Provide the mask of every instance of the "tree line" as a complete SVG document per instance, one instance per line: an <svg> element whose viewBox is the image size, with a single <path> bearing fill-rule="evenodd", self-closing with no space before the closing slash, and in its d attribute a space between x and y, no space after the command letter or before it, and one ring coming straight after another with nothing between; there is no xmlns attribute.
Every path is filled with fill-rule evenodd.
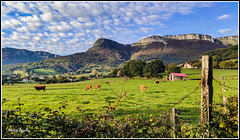
<svg viewBox="0 0 240 140"><path fill-rule="evenodd" d="M119 76L121 77L125 76L132 77L146 77L150 78L151 77L162 78L162 75L165 74L166 69L168 74L171 72L175 72L180 73L182 69L174 64L165 65L162 60L158 59L154 60L152 60L148 62L146 62L142 60L130 60L126 62L122 69L116 69L111 72L108 76L109 77L115 77ZM119 74L118 76L118 72L120 72Z"/></svg>

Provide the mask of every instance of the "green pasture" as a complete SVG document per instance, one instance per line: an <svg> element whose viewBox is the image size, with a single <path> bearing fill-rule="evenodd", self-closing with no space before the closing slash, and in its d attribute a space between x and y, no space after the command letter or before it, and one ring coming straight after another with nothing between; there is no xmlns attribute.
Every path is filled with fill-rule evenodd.
<svg viewBox="0 0 240 140"><path fill-rule="evenodd" d="M76 118L82 115L82 112L77 110L77 107L85 111L84 113L90 114L97 113L105 113L110 102L112 106L117 106L113 112L116 117L123 117L127 115L133 115L141 114L147 119L151 114L154 116L158 116L162 113L167 111L171 113L171 108L175 105L174 108L180 108L181 122L187 125L195 124L200 122L201 89L198 84L200 80L192 79L194 80L176 81L170 81L161 83L162 79L158 79L134 78L123 81L123 78L109 78L107 79L100 79L69 83L55 84L46 84L46 91L37 92L33 87L38 84L33 84L2 86L2 101L6 99L7 101L2 104L2 109L6 111L9 105L9 110L12 110L18 107L18 100L20 97L20 103L23 103L22 112L27 111L31 111L42 112L46 106L52 109L57 109L64 104L65 100L67 104L66 108L62 108L63 113ZM238 70L214 70L214 78L220 82L225 81L227 86L238 88ZM231 89L223 92L218 82L213 81L214 94L213 95L213 105L222 102L222 96L236 95L239 92ZM201 77L201 70L191 69L193 70L186 69L181 71L194 78ZM142 84L148 87L145 93L141 93L140 88L141 83ZM93 86L92 90L85 91L85 87L89 84ZM94 86L101 83L101 90L94 90ZM160 80L160 84L154 84L154 80ZM176 105L175 104L188 95L189 96ZM229 77L221 80L222 76ZM126 96L121 97L124 93L126 90ZM198 87L199 87L196 92L192 92ZM109 82L110 86L105 82Z"/></svg>
<svg viewBox="0 0 240 140"><path fill-rule="evenodd" d="M59 73L55 71L54 70L46 69L34 69L34 73L36 73L40 75L56 75Z"/></svg>

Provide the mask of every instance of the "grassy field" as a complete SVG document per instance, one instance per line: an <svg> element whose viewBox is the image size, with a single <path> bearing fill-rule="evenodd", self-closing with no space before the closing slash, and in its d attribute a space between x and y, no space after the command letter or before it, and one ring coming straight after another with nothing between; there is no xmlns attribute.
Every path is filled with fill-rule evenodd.
<svg viewBox="0 0 240 140"><path fill-rule="evenodd" d="M34 73L36 73L40 75L56 75L59 73L55 71L54 70L44 69L34 69Z"/></svg>
<svg viewBox="0 0 240 140"><path fill-rule="evenodd" d="M155 80L162 80L160 79L129 79L123 82L123 78L114 78L91 80L78 82L58 84L46 84L46 91L37 92L34 88L35 84L30 84L7 86L2 86L2 100L5 99L9 101L2 103L2 109L6 110L9 104L9 110L14 109L18 106L18 100L20 97L20 103L23 103L22 111L34 111L39 112L43 111L45 107L56 109L62 105L65 100L68 105L62 111L70 116L75 117L81 116L82 112L76 110L77 106L86 112L84 113L90 114L103 112L105 113L110 102L112 106L115 106L118 101L120 96L124 94L123 91L126 91L126 96L123 97L117 105L114 111L114 116L123 117L129 114L141 114L147 118L151 115L156 116L171 109L175 103L176 103L184 97L190 94L189 96L178 104L173 107L176 108L180 108L181 116L181 122L186 125L200 123L200 117L201 91L200 87L196 92L192 92L198 87L199 80L190 80L190 78L201 78L201 70L190 69L184 69L181 71L189 76L189 80L183 81L171 81L157 84L153 84ZM227 86L238 88L238 70L214 70L213 77L219 81L225 81ZM222 96L236 95L238 92L230 89L224 92L221 89L218 82L213 81L214 94L213 95L213 105L222 102ZM84 90L87 84L94 86L98 84L102 85L101 90L94 90L94 89L87 91ZM145 93L141 93L140 88L141 83L148 87ZM110 86L106 83L104 83L107 81L109 82ZM225 76L224 80L220 79Z"/></svg>

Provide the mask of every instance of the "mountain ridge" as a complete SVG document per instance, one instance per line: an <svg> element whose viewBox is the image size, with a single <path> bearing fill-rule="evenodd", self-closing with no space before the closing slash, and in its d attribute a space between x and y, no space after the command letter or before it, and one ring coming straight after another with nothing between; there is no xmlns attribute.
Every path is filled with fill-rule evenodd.
<svg viewBox="0 0 240 140"><path fill-rule="evenodd" d="M25 49L19 49L7 47L3 48L2 49L2 61L3 65L9 64L22 63L33 62L46 59L53 57L57 57L61 55L58 55L54 54L44 51L32 51Z"/></svg>
<svg viewBox="0 0 240 140"><path fill-rule="evenodd" d="M163 37L156 35L150 36L131 44L122 44L110 39L104 38L100 38L96 40L92 47L85 52L76 53L71 55L66 56L54 57L48 59L35 62L31 63L23 64L22 67L37 68L48 68L56 70L63 73L72 72L81 73L88 72L94 69L101 71L109 71L116 68L120 68L126 61L131 60L143 60L148 61L154 59L162 59L166 64L173 63L181 63L193 59L198 59L199 55L200 55L206 51L214 50L215 49L228 47L222 43L219 39L217 44L216 41L212 41L211 36L198 34L199 35L192 35L192 37L188 35L182 40L183 35L181 35L180 39L176 38L167 37ZM16 69L19 68L21 69L21 67L16 67Z"/></svg>

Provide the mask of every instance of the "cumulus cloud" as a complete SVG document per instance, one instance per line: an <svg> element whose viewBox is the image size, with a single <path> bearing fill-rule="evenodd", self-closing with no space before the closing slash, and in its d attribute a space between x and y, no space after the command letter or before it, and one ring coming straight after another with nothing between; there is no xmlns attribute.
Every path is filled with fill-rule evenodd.
<svg viewBox="0 0 240 140"><path fill-rule="evenodd" d="M61 21L60 24L52 26L48 26L47 28L52 32L68 32L73 29L71 28L73 27L69 26L69 24L67 22Z"/></svg>
<svg viewBox="0 0 240 140"><path fill-rule="evenodd" d="M30 13L28 14L34 13L35 9L34 9L32 4L30 3L16 2L6 1L8 2L4 2L5 5L12 8L16 9L18 12L25 13Z"/></svg>
<svg viewBox="0 0 240 140"><path fill-rule="evenodd" d="M3 23L2 27L5 28L15 28L21 25L22 25L21 21L14 19L10 19L12 20L3 21Z"/></svg>
<svg viewBox="0 0 240 140"><path fill-rule="evenodd" d="M3 40L2 44L19 47L23 46L33 49L45 49L60 54L67 53L65 48L69 48L68 52L77 51L84 51L91 47L96 40L100 37L110 38L114 40L118 40L126 42L130 38L137 38L137 34L151 34L154 30L165 27L167 26L166 21L171 19L175 13L183 15L194 14L195 8L208 7L212 5L211 3L183 2L80 2L75 1L69 2L65 1L41 2L15 2L10 1L6 2L3 2L2 9L3 18L2 20L3 30L2 32ZM220 19L224 19L229 18L230 15L223 15L217 18ZM219 31L219 33L231 32L225 29Z"/></svg>

